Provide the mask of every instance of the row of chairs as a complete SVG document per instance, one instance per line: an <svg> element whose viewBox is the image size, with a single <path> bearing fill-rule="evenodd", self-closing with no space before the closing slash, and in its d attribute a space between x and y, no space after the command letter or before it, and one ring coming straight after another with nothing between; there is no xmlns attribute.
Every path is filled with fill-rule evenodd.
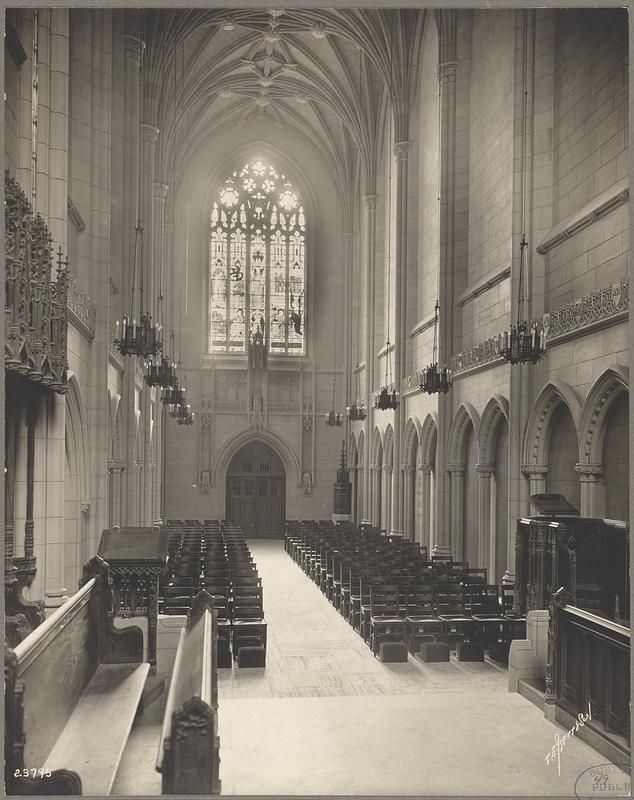
<svg viewBox="0 0 634 800"><path fill-rule="evenodd" d="M426 548L399 537L384 536L375 528L304 522L287 522L285 542L285 550L320 588L337 609L360 634L376 656L383 652L405 661L408 652L441 652L448 658L449 648L456 648L460 659L482 658L485 650L498 661L507 659L511 639L525 637L525 619L513 613L513 586L503 585L501 593L496 585L487 584L486 569L472 568L465 562L456 562L448 555L428 557Z"/></svg>
<svg viewBox="0 0 634 800"><path fill-rule="evenodd" d="M190 607L192 598L203 588L213 597L217 618L218 642L218 667L231 667L235 660L239 666L264 666L266 658L267 626L264 615L262 582L241 529L233 523L215 520L169 520L164 526L169 532L168 571L160 587L159 611L166 614L186 614Z"/></svg>

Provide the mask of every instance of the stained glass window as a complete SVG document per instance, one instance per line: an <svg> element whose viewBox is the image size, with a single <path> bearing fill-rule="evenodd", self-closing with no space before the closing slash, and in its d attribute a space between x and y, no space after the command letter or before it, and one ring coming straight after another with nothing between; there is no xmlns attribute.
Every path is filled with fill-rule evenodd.
<svg viewBox="0 0 634 800"><path fill-rule="evenodd" d="M245 352L254 335L262 336L269 353L303 354L305 314L305 215L299 196L289 180L269 164L259 160L244 165L226 180L213 204L210 221L209 288L209 352Z"/></svg>

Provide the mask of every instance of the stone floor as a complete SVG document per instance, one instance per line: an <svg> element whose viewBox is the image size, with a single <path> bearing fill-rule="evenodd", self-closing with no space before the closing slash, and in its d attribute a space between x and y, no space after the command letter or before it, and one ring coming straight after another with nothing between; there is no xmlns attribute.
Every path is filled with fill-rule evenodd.
<svg viewBox="0 0 634 800"><path fill-rule="evenodd" d="M219 670L219 718L222 792L229 795L277 795L312 794L540 796L575 797L574 782L583 771L606 760L579 739L571 738L561 756L561 775L556 764L545 765L545 756L563 729L548 722L534 705L516 694L508 694L506 670L490 662L425 664L411 657L407 664L380 664L360 638L286 554L281 541L257 541L250 545L263 581L265 612L268 623L267 665L265 669ZM160 794L160 776L154 771L162 709L157 701L135 725L112 794Z"/></svg>

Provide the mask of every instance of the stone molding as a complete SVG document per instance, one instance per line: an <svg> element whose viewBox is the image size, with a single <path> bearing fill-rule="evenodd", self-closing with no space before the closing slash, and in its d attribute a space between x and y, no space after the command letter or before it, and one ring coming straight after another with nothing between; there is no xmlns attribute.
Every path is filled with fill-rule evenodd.
<svg viewBox="0 0 634 800"><path fill-rule="evenodd" d="M163 201L166 199L169 187L168 185L160 182L154 182L154 195L155 199Z"/></svg>
<svg viewBox="0 0 634 800"><path fill-rule="evenodd" d="M552 249L570 238L619 206L629 201L629 178L624 178L602 193L592 201L551 229L536 249L539 254L543 255Z"/></svg>
<svg viewBox="0 0 634 800"><path fill-rule="evenodd" d="M431 465L426 464L422 464L417 467L417 470L421 472L424 475L428 475L432 474L433 470L433 466Z"/></svg>
<svg viewBox="0 0 634 800"><path fill-rule="evenodd" d="M503 359L498 355L499 337L492 337L477 345L455 354L450 360L450 368L452 378L465 372L485 368L504 363Z"/></svg>
<svg viewBox="0 0 634 800"><path fill-rule="evenodd" d="M68 290L68 303L69 321L82 333L89 339L93 340L95 336L96 314L96 308L90 299L88 294L81 285L78 279L73 273L69 273Z"/></svg>
<svg viewBox="0 0 634 800"><path fill-rule="evenodd" d="M511 269L510 264L501 269L494 271L488 273L475 283L467 288L465 292L458 298L458 304L462 306L488 290L510 276Z"/></svg>
<svg viewBox="0 0 634 800"><path fill-rule="evenodd" d="M420 334L434 325L435 319L435 315L433 312L425 318L421 320L412 328L408 334L410 338L413 338Z"/></svg>

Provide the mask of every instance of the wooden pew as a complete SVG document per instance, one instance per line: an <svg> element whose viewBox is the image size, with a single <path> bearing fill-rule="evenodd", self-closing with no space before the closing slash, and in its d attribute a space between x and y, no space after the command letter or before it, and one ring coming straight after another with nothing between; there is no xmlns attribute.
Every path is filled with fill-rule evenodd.
<svg viewBox="0 0 634 800"><path fill-rule="evenodd" d="M109 795L142 693L150 665L143 662L143 632L137 626L114 630L110 613L112 602L108 565L98 555L85 565L81 588L13 650L7 650L5 657L5 782L8 794L58 794Z"/></svg>
<svg viewBox="0 0 634 800"><path fill-rule="evenodd" d="M203 589L194 598L185 627L182 629L166 703L157 759L156 768L162 775L162 793L178 795L220 794L218 721L217 650L216 624L213 598Z"/></svg>

